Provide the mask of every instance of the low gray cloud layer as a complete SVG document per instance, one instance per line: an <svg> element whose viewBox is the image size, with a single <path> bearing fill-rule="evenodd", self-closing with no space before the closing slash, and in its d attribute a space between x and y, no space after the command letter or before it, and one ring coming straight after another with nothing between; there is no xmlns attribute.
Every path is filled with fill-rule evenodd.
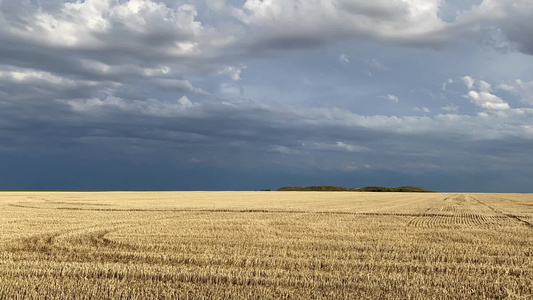
<svg viewBox="0 0 533 300"><path fill-rule="evenodd" d="M89 161L104 165L117 160L148 165L170 165L177 168L212 170L239 178L239 172L281 172L288 178L331 171L332 176L397 173L415 176L431 174L472 178L472 187L486 188L482 174L500 174L509 183L501 189L528 190L525 184L512 185L511 174L516 174L516 183L524 176L533 176L533 78L530 72L533 62L532 27L527 17L533 13L533 4L528 1L487 0L467 2L414 0L346 1L217 0L201 1L88 0L80 1L0 1L0 139L0 158L21 157L51 161ZM453 186L433 181L433 187L445 189Z"/></svg>

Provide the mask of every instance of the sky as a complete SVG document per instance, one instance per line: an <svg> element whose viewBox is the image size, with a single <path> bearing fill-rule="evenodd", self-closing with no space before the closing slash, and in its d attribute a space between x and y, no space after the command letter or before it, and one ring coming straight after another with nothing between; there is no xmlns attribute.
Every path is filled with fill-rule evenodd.
<svg viewBox="0 0 533 300"><path fill-rule="evenodd" d="M245 190L276 189L283 186L335 185L348 187L413 185L444 192L533 192L533 21L533 2L529 0L209 0L200 1L96 0L74 1L48 0L0 0L0 189L105 190Z"/></svg>

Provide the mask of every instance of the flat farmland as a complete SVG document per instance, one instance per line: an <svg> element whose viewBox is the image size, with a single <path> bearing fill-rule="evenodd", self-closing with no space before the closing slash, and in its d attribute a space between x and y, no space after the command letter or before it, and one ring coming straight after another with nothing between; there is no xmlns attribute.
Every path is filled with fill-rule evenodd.
<svg viewBox="0 0 533 300"><path fill-rule="evenodd" d="M304 299L533 299L533 194L381 193L339 192L0 192L0 299Z"/></svg>

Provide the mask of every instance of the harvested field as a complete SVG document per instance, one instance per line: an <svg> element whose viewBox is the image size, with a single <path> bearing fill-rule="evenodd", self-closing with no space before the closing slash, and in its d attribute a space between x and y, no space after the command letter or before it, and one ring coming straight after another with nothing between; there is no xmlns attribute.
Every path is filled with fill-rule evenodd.
<svg viewBox="0 0 533 300"><path fill-rule="evenodd" d="M217 298L250 299L533 299L533 194L487 194L324 192L0 192L0 299L212 299Z"/></svg>

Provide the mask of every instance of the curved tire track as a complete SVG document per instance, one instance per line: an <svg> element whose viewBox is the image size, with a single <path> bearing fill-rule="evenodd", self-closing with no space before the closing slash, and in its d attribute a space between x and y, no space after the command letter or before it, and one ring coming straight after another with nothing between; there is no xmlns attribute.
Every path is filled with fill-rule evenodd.
<svg viewBox="0 0 533 300"><path fill-rule="evenodd" d="M139 224L128 224L124 221L105 225L87 226L53 232L44 233L13 241L7 250L14 252L22 251L23 252L35 252L47 254L69 250L83 251L89 248L98 248L102 247L109 248L134 248L134 246L127 244L114 241L105 237L107 234L117 231L123 228L141 225Z"/></svg>

